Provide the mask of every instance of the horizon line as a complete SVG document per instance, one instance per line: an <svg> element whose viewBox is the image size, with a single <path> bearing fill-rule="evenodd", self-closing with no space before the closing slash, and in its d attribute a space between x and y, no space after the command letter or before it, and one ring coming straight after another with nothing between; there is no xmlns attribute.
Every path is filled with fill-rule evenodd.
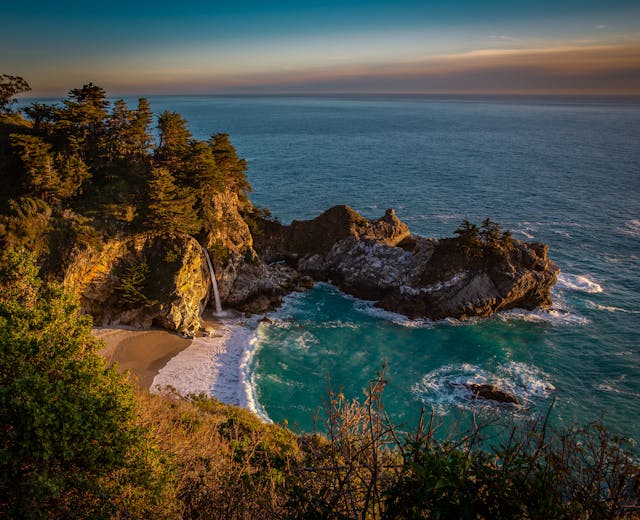
<svg viewBox="0 0 640 520"><path fill-rule="evenodd" d="M108 99L118 99L122 97L167 97L178 96L187 97L191 96L220 97L312 97L335 96L442 96L468 97L477 96L500 97L582 97L586 98L601 97L623 97L627 98L640 97L640 91L604 91L600 92L561 90L537 90L525 91L521 90L507 91L471 91L449 90L427 91L364 91L360 90L346 91L311 91L307 92L293 91L282 91L278 92L268 91L216 92L204 91L200 92L178 91L148 93L138 92L121 92L111 93L106 89ZM64 94L45 94L27 95L23 94L18 96L18 103L31 100L44 99L63 99L68 96L68 92Z"/></svg>

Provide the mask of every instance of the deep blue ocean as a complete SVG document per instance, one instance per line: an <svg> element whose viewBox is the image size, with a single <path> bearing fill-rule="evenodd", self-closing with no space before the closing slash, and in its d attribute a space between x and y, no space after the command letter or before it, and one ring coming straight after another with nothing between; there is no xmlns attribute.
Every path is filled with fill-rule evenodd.
<svg viewBox="0 0 640 520"><path fill-rule="evenodd" d="M416 424L421 408L434 409L444 421L463 421L471 415L527 417L545 413L555 399L551 420L556 424L583 424L603 416L610 430L640 440L640 99L555 98L367 97L187 97L150 97L154 111L173 110L185 116L195 137L206 138L216 132L228 132L240 155L248 160L253 203L268 207L282 222L313 217L335 204L348 204L367 217L379 217L391 206L416 234L448 237L464 218L478 222L487 217L514 231L515 238L548 242L551 256L563 270L554 292L554 306L550 312L511 312L480 321L426 323L381 312L326 285L287 298L285 305L272 316L274 322L260 325L250 373L261 405L270 418L310 431L313 427L313 415L326 397L328 375L336 389L342 385L346 398L362 397L364 388L385 362L387 369L386 411L406 428ZM472 402L452 382L483 381L496 382L516 393L525 404L521 409L499 408Z"/></svg>

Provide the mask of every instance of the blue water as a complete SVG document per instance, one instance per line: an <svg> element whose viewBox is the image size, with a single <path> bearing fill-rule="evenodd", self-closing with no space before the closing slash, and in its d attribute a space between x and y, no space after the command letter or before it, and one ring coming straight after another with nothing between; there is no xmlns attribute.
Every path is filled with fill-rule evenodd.
<svg viewBox="0 0 640 520"><path fill-rule="evenodd" d="M554 398L556 403L552 418L556 423L583 423L601 416L612 430L640 441L640 103L639 99L409 98L164 97L151 99L154 110L173 109L188 119L193 133L202 139L216 132L228 132L241 155L248 160L253 202L268 207L283 221L313 217L332 205L346 203L368 217L380 217L386 207L393 207L414 232L430 236L449 236L463 218L479 221L488 216L514 231L517 238L547 242L564 275L555 291L553 313L521 313L468 322L419 323L375 311L366 303L346 297L327 284L289 298L270 325L260 325L252 371L260 402L271 418L311 430L314 412L326 396L327 374L335 386L343 385L346 397L358 396L385 361L389 380L385 408L399 422L412 425L423 407L455 420L470 414L529 415L544 412ZM513 390L526 405L520 410L473 405L451 382L496 381Z"/></svg>

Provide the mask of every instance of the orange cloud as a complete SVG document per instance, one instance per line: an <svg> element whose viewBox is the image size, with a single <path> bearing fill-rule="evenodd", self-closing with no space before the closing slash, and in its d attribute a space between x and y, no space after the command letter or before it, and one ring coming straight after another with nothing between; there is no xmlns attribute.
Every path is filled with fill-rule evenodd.
<svg viewBox="0 0 640 520"><path fill-rule="evenodd" d="M462 53L430 56L417 60L393 63L348 65L240 76L220 78L203 78L191 85L209 86L226 91L258 91L265 89L276 91L311 91L448 92L579 93L640 94L640 44L574 45L528 49L480 49Z"/></svg>

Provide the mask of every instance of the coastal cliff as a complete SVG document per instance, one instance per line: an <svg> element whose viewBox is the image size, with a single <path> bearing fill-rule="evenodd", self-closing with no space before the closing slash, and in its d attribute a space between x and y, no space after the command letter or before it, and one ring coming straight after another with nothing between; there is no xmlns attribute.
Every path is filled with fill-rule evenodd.
<svg viewBox="0 0 640 520"><path fill-rule="evenodd" d="M379 307L411 317L431 319L485 317L500 311L515 308L532 309L551 305L550 289L556 281L559 269L548 257L548 246L537 243L527 243L516 240L468 243L461 238L432 239L412 234L391 208L379 219L368 220L347 206L336 206L310 221L294 221L289 227L271 220L262 219L252 235L236 197L219 198L220 217L226 224L204 238L215 266L223 306L253 313L262 313L280 304L285 294L310 287L316 281L329 281L350 295L376 302ZM147 233L108 242L99 250L89 249L75 256L66 272L64 283L79 296L82 311L92 315L98 325L123 324L145 328L153 324L192 335L198 331L200 315L210 299L211 280L199 242L189 235Z"/></svg>
<svg viewBox="0 0 640 520"><path fill-rule="evenodd" d="M116 324L144 328L154 325L192 335L200 329L200 315L206 304L210 282L208 269L199 244L194 238L187 235L142 234L124 239L111 241L99 250L89 249L75 256L66 272L63 284L79 297L81 312L92 316L96 325L104 326Z"/></svg>
<svg viewBox="0 0 640 520"><path fill-rule="evenodd" d="M507 233L500 236L497 226L489 221L481 229L468 223L457 231L458 238L434 239L413 235L391 208L379 219L368 220L347 206L335 206L313 219L284 225L267 217L250 202L246 163L237 154L227 134L216 134L206 141L195 139L178 113L163 111L152 131L153 112L144 97L134 109L121 100L111 105L104 90L92 84L71 91L61 106L42 106L37 109L48 117L26 119L16 112L0 117L0 244L3 249L25 249L35 253L43 279L60 281L80 298L81 310L101 325L160 326L192 335L198 331L201 313L211 299L212 282L204 251L210 256L223 306L259 314L280 304L285 294L310 287L316 281L330 281L349 294L376 302L377 306L410 316L433 319L485 316L514 307L532 308L548 306L559 268L549 259L547 246L516 241Z"/></svg>

